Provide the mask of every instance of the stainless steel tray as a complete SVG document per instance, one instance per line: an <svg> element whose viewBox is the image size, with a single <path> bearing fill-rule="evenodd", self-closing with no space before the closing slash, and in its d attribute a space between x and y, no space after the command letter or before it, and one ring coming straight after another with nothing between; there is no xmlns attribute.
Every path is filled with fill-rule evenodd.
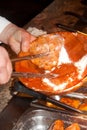
<svg viewBox="0 0 87 130"><path fill-rule="evenodd" d="M32 110L28 109L21 117L18 121L14 128L11 130L48 130L50 126L52 123L53 122L57 119L60 119L64 121L65 126L67 126L75 122L76 122L80 125L81 129L82 130L87 130L87 116L78 115L74 116L75 115L68 115L67 113L67 115L63 113L61 113L49 111L44 110L40 109L36 109Z"/></svg>

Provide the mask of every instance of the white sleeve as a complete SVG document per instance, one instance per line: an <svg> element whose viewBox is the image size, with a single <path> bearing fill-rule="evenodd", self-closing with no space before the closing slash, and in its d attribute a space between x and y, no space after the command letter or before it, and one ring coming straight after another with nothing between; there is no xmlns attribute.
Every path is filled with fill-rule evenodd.
<svg viewBox="0 0 87 130"><path fill-rule="evenodd" d="M8 24L11 23L10 21L5 18L1 16L0 17L0 34Z"/></svg>

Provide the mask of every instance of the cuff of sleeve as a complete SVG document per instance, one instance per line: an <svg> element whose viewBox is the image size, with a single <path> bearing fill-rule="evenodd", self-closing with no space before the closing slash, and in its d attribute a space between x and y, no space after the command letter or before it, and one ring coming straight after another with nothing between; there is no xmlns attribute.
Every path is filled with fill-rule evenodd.
<svg viewBox="0 0 87 130"><path fill-rule="evenodd" d="M0 33L4 30L7 25L11 23L10 21L9 21L5 18L0 16Z"/></svg>

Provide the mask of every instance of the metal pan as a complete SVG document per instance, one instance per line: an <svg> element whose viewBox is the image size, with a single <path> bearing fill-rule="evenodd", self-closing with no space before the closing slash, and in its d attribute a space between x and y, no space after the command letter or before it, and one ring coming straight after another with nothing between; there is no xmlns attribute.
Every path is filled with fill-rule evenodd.
<svg viewBox="0 0 87 130"><path fill-rule="evenodd" d="M14 128L11 130L49 130L50 127L53 122L57 119L63 120L65 125L65 127L66 127L75 122L76 122L80 125L81 129L82 130L87 130L87 116L76 116L70 115L66 114L68 115L61 113L63 114L56 112L48 111L40 109L36 109L32 110L28 109L21 117L18 121Z"/></svg>

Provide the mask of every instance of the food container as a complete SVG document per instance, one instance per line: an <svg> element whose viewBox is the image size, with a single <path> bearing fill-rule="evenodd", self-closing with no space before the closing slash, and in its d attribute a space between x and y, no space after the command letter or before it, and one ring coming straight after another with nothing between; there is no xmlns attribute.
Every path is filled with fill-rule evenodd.
<svg viewBox="0 0 87 130"><path fill-rule="evenodd" d="M86 60L87 62L87 35L83 34L84 33L74 32L63 31L61 32L57 32L49 34L43 35L39 37L30 44L30 48L28 52L20 52L18 56L18 57L22 57L30 55L44 54L46 53L49 54L42 57L36 58L35 58L31 60L24 60L16 63L15 66L15 71L18 72L25 72L25 73L29 72L33 73L52 74L55 76L51 78L47 77L46 77L28 78L19 77L19 80L27 87L46 94L49 95L53 95L69 93L69 92L77 90L83 83L87 74L87 70L86 68L87 64Z"/></svg>
<svg viewBox="0 0 87 130"><path fill-rule="evenodd" d="M66 127L75 122L78 123L81 129L82 130L87 130L87 116L85 115L70 115L58 112L54 112L40 109L34 109L32 110L28 109L21 117L18 121L17 123L12 130L49 130L49 129L53 122L57 119L63 120L65 125L65 127Z"/></svg>

